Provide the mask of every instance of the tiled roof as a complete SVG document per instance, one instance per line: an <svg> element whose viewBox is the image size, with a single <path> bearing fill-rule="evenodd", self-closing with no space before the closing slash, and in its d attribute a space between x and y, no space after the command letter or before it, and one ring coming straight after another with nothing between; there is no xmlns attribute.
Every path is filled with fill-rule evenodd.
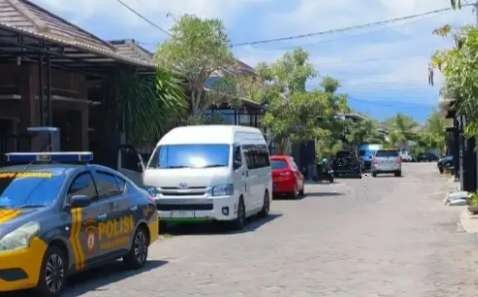
<svg viewBox="0 0 478 297"><path fill-rule="evenodd" d="M154 55L150 52L144 48L139 45L135 40L131 39L125 39L123 40L114 40L109 42L115 47L118 54L119 54L140 60L146 62L144 63L149 63L154 64Z"/></svg>
<svg viewBox="0 0 478 297"><path fill-rule="evenodd" d="M0 0L0 28L6 29L55 43L73 47L84 51L89 52L113 59L118 61L130 64L149 67L154 67L154 63L146 61L137 57L132 57L124 55L120 52L111 44L80 28L36 5L26 0Z"/></svg>

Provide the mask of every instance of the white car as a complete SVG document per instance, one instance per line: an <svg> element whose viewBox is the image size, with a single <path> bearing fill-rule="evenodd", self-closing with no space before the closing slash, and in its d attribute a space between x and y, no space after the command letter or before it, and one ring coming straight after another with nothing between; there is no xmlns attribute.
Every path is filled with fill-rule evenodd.
<svg viewBox="0 0 478 297"><path fill-rule="evenodd" d="M155 197L159 214L162 221L187 220L202 220L229 221L238 229L243 228L247 217L259 214L266 217L269 212L272 196L272 178L268 147L260 130L248 127L232 126L210 126L191 126L175 128L165 135L158 143L143 173L142 182L146 188L149 188Z"/></svg>
<svg viewBox="0 0 478 297"><path fill-rule="evenodd" d="M374 156L372 160L372 169L371 167L373 177L375 177L379 174L384 173L392 173L398 177L402 175L402 168L401 170L402 161L398 150L378 150Z"/></svg>

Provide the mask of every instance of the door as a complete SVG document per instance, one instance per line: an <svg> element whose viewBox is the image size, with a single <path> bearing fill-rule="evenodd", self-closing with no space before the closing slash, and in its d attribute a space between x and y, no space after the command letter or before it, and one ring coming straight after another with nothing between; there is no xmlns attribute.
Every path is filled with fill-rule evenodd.
<svg viewBox="0 0 478 297"><path fill-rule="evenodd" d="M142 175L145 169L145 165L142 156L131 146L127 145L123 145L118 148L117 167L118 171L125 175L138 185L142 187L144 185Z"/></svg>
<svg viewBox="0 0 478 297"><path fill-rule="evenodd" d="M98 217L98 247L101 255L104 256L123 252L129 249L131 239L133 235L135 224L133 213L135 210L126 194L126 183L122 178L108 171L96 170L94 174L95 184L96 182L99 198L98 203L103 211Z"/></svg>
<svg viewBox="0 0 478 297"><path fill-rule="evenodd" d="M244 198L244 203L249 203L245 201L247 200L246 196L250 195L247 188L247 174L248 176L247 170L248 170L244 160L243 152L240 145L234 145L233 150L233 173L234 189L236 189L239 197L242 195ZM248 209L247 205L245 209Z"/></svg>
<svg viewBox="0 0 478 297"><path fill-rule="evenodd" d="M262 207L263 196L264 192L263 177L263 169L262 167L258 149L255 145L248 145L243 147L246 161L247 165L247 183L250 202L250 206L249 211L254 212Z"/></svg>
<svg viewBox="0 0 478 297"><path fill-rule="evenodd" d="M70 242L72 245L73 257L76 270L80 271L93 262L102 255L101 251L98 244L98 217L105 212L104 206L98 203L98 195L91 172L86 171L77 175L73 180L68 191L68 199L76 195L87 196L91 201L90 205L84 208L79 208L71 209L72 222L70 236Z"/></svg>

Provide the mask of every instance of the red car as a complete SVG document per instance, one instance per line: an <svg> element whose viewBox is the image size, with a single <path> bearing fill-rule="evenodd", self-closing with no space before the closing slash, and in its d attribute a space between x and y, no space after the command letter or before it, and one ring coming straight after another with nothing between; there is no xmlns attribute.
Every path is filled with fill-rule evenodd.
<svg viewBox="0 0 478 297"><path fill-rule="evenodd" d="M304 177L298 168L294 160L291 156L283 155L275 155L271 156L271 160L273 183L273 188L274 196L283 195L290 195L294 198L298 198L304 195Z"/></svg>

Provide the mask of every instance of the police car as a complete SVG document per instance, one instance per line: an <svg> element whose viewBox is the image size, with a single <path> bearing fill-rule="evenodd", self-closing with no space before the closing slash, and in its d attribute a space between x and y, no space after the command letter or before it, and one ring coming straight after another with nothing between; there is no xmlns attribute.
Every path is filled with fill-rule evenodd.
<svg viewBox="0 0 478 297"><path fill-rule="evenodd" d="M6 155L7 161L18 165L0 168L0 292L34 288L43 296L58 296L64 287L65 277L72 273L76 273L105 262L120 258L131 268L141 268L147 260L148 246L158 238L158 218L155 204L147 192L137 186L122 174L103 166L87 164L92 160L92 153L12 153Z"/></svg>

